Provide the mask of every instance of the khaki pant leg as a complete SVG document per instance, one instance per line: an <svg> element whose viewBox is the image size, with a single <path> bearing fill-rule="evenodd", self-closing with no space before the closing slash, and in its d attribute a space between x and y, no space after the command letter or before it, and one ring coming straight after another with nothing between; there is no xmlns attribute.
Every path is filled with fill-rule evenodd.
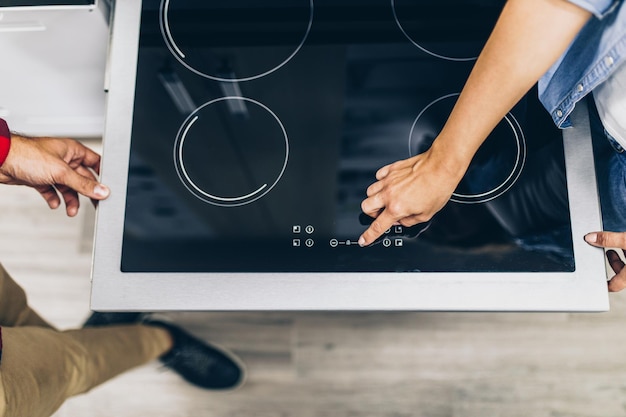
<svg viewBox="0 0 626 417"><path fill-rule="evenodd" d="M169 350L171 343L169 334L160 328L137 325L130 326L109 326L60 332L46 328L32 327L2 328L3 340L3 354L0 370L5 400L5 413L0 413L1 417L49 417L60 407L67 398L86 391L125 371L153 360Z"/></svg>
<svg viewBox="0 0 626 417"><path fill-rule="evenodd" d="M52 328L52 326L42 318L33 310L28 305L26 295L24 291L11 277L0 263L0 325L5 326L35 326Z"/></svg>

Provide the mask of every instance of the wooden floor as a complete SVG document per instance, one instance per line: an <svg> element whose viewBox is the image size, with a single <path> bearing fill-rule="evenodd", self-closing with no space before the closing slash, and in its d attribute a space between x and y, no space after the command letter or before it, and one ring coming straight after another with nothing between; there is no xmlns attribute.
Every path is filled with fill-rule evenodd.
<svg viewBox="0 0 626 417"><path fill-rule="evenodd" d="M523 417L603 417L626 416L626 293L611 296L612 312L604 314L531 314L395 313L347 314L295 313L237 314L176 313L171 316L199 335L235 350L245 360L249 373L247 384L236 392L216 393L192 388L156 362L126 374L82 396L70 399L54 417L214 417L414 417L481 417L490 416ZM67 219L61 211L50 212L36 192L22 187L0 186L1 261L27 291L33 306L60 328L78 327L88 314L91 209L87 207L78 219Z"/></svg>

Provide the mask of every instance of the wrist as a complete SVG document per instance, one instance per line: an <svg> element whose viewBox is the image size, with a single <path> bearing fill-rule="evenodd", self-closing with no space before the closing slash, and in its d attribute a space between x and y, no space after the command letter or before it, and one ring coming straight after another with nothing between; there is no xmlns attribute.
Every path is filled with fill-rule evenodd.
<svg viewBox="0 0 626 417"><path fill-rule="evenodd" d="M438 137L429 150L430 156L435 161L435 165L445 172L445 175L449 178L454 180L458 183L464 176L470 164L473 157L473 153L464 151L460 148L456 146L448 144L443 138Z"/></svg>
<svg viewBox="0 0 626 417"><path fill-rule="evenodd" d="M2 166L8 156L10 150L11 144L11 134L6 121L0 118L0 166Z"/></svg>

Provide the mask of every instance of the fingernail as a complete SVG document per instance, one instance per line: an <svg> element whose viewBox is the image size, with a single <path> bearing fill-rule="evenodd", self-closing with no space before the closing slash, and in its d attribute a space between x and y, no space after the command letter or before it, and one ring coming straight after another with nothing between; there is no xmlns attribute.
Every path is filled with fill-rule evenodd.
<svg viewBox="0 0 626 417"><path fill-rule="evenodd" d="M101 184L99 184L95 186L94 191L95 196L103 198L107 197L109 194L109 189L105 186Z"/></svg>
<svg viewBox="0 0 626 417"><path fill-rule="evenodd" d="M585 241L592 244L597 242L597 233L590 233L584 236Z"/></svg>
<svg viewBox="0 0 626 417"><path fill-rule="evenodd" d="M361 236L358 241L359 246L363 247L365 244L365 239Z"/></svg>

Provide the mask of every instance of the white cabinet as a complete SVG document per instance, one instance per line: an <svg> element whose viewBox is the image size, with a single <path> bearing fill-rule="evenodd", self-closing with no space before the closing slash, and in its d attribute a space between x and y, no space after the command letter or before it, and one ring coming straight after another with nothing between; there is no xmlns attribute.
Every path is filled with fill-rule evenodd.
<svg viewBox="0 0 626 417"><path fill-rule="evenodd" d="M0 69L0 116L6 119L13 130L31 135L41 135L83 137L101 137L104 124L104 77L108 38L108 24L99 9L79 8L54 8L48 9L30 8L16 9L0 7L0 49L2 53Z"/></svg>

